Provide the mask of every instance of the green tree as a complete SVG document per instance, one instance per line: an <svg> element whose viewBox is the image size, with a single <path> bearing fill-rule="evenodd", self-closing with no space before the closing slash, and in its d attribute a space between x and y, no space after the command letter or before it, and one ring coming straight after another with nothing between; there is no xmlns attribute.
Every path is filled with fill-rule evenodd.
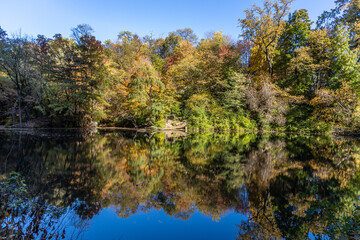
<svg viewBox="0 0 360 240"><path fill-rule="evenodd" d="M96 40L88 31L84 31L83 28L88 29L80 24L77 28L73 29L76 42L71 39L64 38L60 35L55 35L55 39L50 42L50 56L51 60L48 65L49 77L52 89L49 93L50 103L48 106L51 115L59 120L63 116L70 116L70 120L62 119L67 125L85 126L93 121L98 121L101 114L101 107L96 103L100 101L99 92L101 85L104 80L106 72L104 64L105 55L104 54L104 48L100 41Z"/></svg>
<svg viewBox="0 0 360 240"><path fill-rule="evenodd" d="M350 48L359 51L360 47L360 0L335 0L335 8L328 11L324 11L324 12L319 18L317 22L317 28L328 28L331 32L336 31L338 25L344 25L348 26L348 30L350 43Z"/></svg>
<svg viewBox="0 0 360 240"><path fill-rule="evenodd" d="M331 68L332 72L332 76L329 80L329 87L333 89L338 89L341 85L342 81L347 81L360 95L360 66L358 60L360 55L355 52L351 50L350 46L349 31L348 27L342 25L338 25L336 29L332 43L333 47Z"/></svg>
<svg viewBox="0 0 360 240"><path fill-rule="evenodd" d="M275 58L275 64L274 68L276 73L276 77L279 85L283 88L290 88L290 92L297 95L302 95L309 96L313 84L312 79L305 75L300 66L291 66L291 61L294 57L298 60L302 57L297 55L303 52L298 50L309 45L309 41L311 32L311 23L306 9L302 9L290 15L284 31L281 37L280 37L277 49L277 55Z"/></svg>

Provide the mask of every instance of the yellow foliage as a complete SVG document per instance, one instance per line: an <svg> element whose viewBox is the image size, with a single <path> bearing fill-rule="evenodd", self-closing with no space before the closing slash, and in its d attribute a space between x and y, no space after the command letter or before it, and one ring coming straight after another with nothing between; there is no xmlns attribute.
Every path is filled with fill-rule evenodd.
<svg viewBox="0 0 360 240"><path fill-rule="evenodd" d="M267 76L269 75L268 68L266 61L266 57L264 53L261 50L259 46L259 44L255 44L261 40L258 40L260 39L256 40L254 45L252 49L251 50L250 65L248 69L249 73L256 74L254 80L258 79L258 76Z"/></svg>

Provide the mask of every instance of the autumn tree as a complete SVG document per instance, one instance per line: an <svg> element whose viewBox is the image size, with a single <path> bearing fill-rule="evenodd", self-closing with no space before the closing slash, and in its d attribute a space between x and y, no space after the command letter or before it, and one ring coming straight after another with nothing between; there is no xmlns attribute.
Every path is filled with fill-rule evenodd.
<svg viewBox="0 0 360 240"><path fill-rule="evenodd" d="M174 87L176 91L180 98L186 99L192 94L197 91L201 91L199 87L198 82L201 77L201 71L199 67L199 60L196 55L196 48L190 43L186 41L181 41L178 48L176 52L172 57L167 59L166 69L167 68L165 77Z"/></svg>
<svg viewBox="0 0 360 240"><path fill-rule="evenodd" d="M1 70L6 74L6 76L11 82L16 93L16 99L11 100L13 104L17 103L18 117L18 122L20 127L24 126L23 125L23 113L24 109L26 110L25 115L29 120L29 110L26 101L31 99L35 88L38 73L33 63L33 57L31 48L33 43L26 37L18 36L13 37L15 38L6 38L5 32L2 32L2 39L0 49L0 66ZM11 104L13 107L15 106Z"/></svg>
<svg viewBox="0 0 360 240"><path fill-rule="evenodd" d="M153 125L160 126L164 125L165 114L166 108L165 103L163 100L162 93L164 90L164 86L157 73L149 60L145 59L140 59L138 63L134 66L134 73L130 76L130 80L127 86L127 95L124 104L126 114L125 118L129 118L136 127L140 125L147 125L151 126Z"/></svg>
<svg viewBox="0 0 360 240"><path fill-rule="evenodd" d="M135 61L139 59L143 52L143 44L139 36L128 31L123 31L118 34L118 40L114 43L108 41L107 46L111 52L110 56L114 64L116 64L116 68L120 71L125 72L130 72L133 67Z"/></svg>
<svg viewBox="0 0 360 240"><path fill-rule="evenodd" d="M184 28L186 29L180 29L174 32L170 32L166 38L162 40L161 39L161 44L159 44L158 53L160 57L164 58L168 57L175 52L176 48L178 47L181 40L184 40L189 42L193 44L195 44L197 40L197 36L193 33L193 30L189 28Z"/></svg>
<svg viewBox="0 0 360 240"><path fill-rule="evenodd" d="M242 29L242 32L240 36L252 42L254 48L257 48L266 60L267 68L270 78L273 74L274 59L279 38L284 30L285 24L284 18L288 13L290 5L294 0L278 0L274 2L269 1L265 1L263 8L259 7L255 5L250 9L245 10L246 16L244 19L239 19L239 22Z"/></svg>

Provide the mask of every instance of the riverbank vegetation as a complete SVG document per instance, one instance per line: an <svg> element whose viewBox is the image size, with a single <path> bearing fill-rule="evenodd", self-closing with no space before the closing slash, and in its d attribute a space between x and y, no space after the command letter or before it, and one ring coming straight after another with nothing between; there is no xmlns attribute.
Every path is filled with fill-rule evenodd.
<svg viewBox="0 0 360 240"><path fill-rule="evenodd" d="M85 24L73 28L70 39L58 34L50 38L40 35L34 38L19 35L9 36L0 27L0 125L24 127L35 126L69 127L104 126L135 127L164 127L167 121L186 121L192 129L238 130L251 129L294 131L307 131L358 130L360 123L359 97L360 93L360 0L337 0L335 8L322 14L316 23L312 23L305 8L289 13L291 0L265 1L262 7L255 6L245 11L247 16L239 21L240 40L235 41L219 32L209 34L206 38L199 40L189 27L169 33L167 37L139 36L127 31L119 32L117 40L101 42L97 40L91 27Z"/></svg>

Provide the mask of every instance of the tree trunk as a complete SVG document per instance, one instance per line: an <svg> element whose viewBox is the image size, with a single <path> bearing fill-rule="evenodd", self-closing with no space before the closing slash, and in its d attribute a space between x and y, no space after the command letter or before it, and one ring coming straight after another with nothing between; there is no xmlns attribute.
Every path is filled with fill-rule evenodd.
<svg viewBox="0 0 360 240"><path fill-rule="evenodd" d="M19 90L18 95L18 106L19 120L19 127L22 128L22 118L21 111L22 113L21 108L21 94Z"/></svg>
<svg viewBox="0 0 360 240"><path fill-rule="evenodd" d="M271 61L269 63L269 71L270 77L272 80L273 72L273 65Z"/></svg>
<svg viewBox="0 0 360 240"><path fill-rule="evenodd" d="M13 104L15 105L13 105L11 110L12 120L12 126L16 125L15 124L15 107L16 103Z"/></svg>
<svg viewBox="0 0 360 240"><path fill-rule="evenodd" d="M269 73L270 79L272 79L273 71L273 65L272 60L271 60L269 55L266 53L266 57L268 62L269 68Z"/></svg>
<svg viewBox="0 0 360 240"><path fill-rule="evenodd" d="M26 121L29 121L30 119L30 115L28 106L26 105L25 109L26 117Z"/></svg>

